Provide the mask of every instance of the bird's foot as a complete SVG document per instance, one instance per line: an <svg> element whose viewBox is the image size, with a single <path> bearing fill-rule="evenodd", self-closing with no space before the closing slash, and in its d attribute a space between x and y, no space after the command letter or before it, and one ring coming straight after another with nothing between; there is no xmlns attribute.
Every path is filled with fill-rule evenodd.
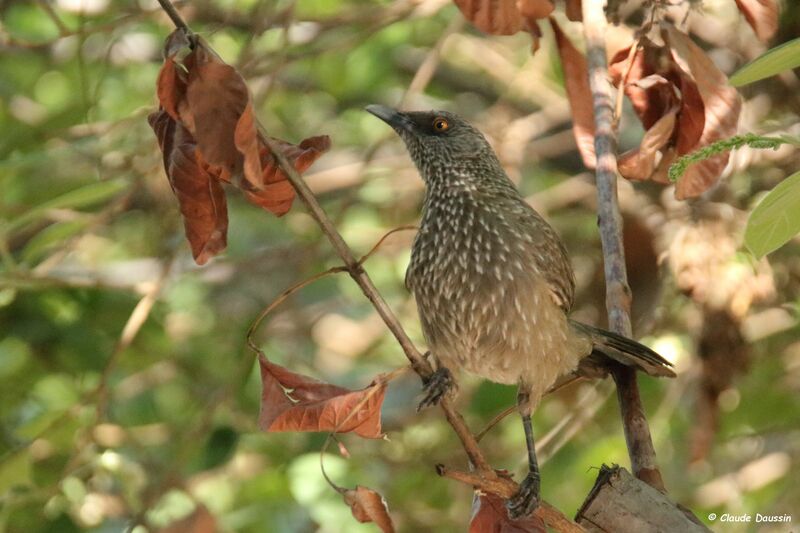
<svg viewBox="0 0 800 533"><path fill-rule="evenodd" d="M451 372L444 366L440 367L424 382L423 387L424 396L417 408L418 412L430 406L438 405L441 399L455 390L457 386Z"/></svg>
<svg viewBox="0 0 800 533"><path fill-rule="evenodd" d="M509 499L506 504L508 514L511 519L519 519L531 515L539 505L540 487L540 480L538 472L529 472L525 479L521 482L519 492Z"/></svg>

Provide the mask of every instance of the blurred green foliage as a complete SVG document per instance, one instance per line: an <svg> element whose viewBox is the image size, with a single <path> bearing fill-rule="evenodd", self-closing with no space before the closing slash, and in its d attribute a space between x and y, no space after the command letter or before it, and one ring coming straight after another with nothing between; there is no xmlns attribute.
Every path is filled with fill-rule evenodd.
<svg viewBox="0 0 800 533"><path fill-rule="evenodd" d="M153 1L91 0L42 2L0 2L0 393L0 532L156 531L204 506L224 532L374 531L355 522L340 496L326 485L318 465L325 434L264 434L257 429L261 379L244 342L247 328L265 305L293 282L340 263L300 204L281 220L246 203L230 190L229 251L202 269L192 263L177 210L146 115L156 106L154 91L162 40L173 29ZM411 107L448 107L469 116L501 142L512 120L565 103L560 70L548 43L532 58L526 35L488 39L469 28L455 29L456 39L440 43L458 12L451 4L347 0L258 1L254 0L203 0L182 6L189 24L249 80L260 118L272 135L295 142L314 134L331 134L335 147L309 171L309 179L350 245L361 255L391 228L417 220L422 188L392 133L360 109L370 102L399 103L425 59L442 52L425 90L407 95ZM678 359L681 376L671 384L641 379L662 468L673 497L704 517L710 512L789 512L800 509L800 487L796 475L800 447L800 371L795 314L783 328L754 342L752 368L726 395L717 443L708 459L687 470L698 362L692 356L697 310L668 280L662 297L652 303L652 341ZM433 464L465 465L458 442L437 411L414 413L420 383L409 375L392 383L384 409L386 440L366 441L343 435L350 459L331 452L324 456L326 473L341 486L366 485L384 494L400 531L464 531L470 515L471 489L436 477ZM280 365L345 386L362 387L377 373L403 365L405 359L353 282L342 275L318 282L289 299L256 335L265 353ZM609 384L574 387L544 402L534 420L541 437L570 416L589 414L571 433L544 445L543 494L570 516L584 500L600 463L627 463L625 445ZM557 114L536 135L550 140L549 155L524 142L519 158L509 163L525 194L580 190L579 165L566 116ZM573 251L586 315L599 320L595 278L601 261L591 201L558 199L553 193L548 214ZM402 284L412 234L403 232L388 242L366 268L415 340L423 344L414 309ZM514 401L514 389L463 377L460 406L476 430ZM511 416L485 437L483 444L494 465L520 472L524 466L523 427ZM789 246L773 260L782 295L774 306L797 301L797 247ZM733 203L746 207L753 192L774 183L774 174L765 173L760 181L732 177ZM726 498L705 498L713 482L732 494ZM741 469L759 459L768 463L749 477ZM645 194L655 206L661 191L645 184Z"/></svg>

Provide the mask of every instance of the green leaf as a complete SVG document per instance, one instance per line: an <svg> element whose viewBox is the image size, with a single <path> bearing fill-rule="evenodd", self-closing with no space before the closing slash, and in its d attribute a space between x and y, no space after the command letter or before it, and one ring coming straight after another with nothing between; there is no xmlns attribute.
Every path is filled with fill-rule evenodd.
<svg viewBox="0 0 800 533"><path fill-rule="evenodd" d="M6 233L11 233L44 216L51 209L77 209L104 201L129 187L128 181L118 179L98 182L68 192L32 208L18 217L8 222L4 229Z"/></svg>
<svg viewBox="0 0 800 533"><path fill-rule="evenodd" d="M780 45L769 50L751 62L744 66L731 76L729 81L731 85L738 87L751 83L800 66L800 38L798 38Z"/></svg>
<svg viewBox="0 0 800 533"><path fill-rule="evenodd" d="M745 232L745 244L758 259L779 248L800 231L800 171L784 180L765 196L750 215Z"/></svg>
<svg viewBox="0 0 800 533"><path fill-rule="evenodd" d="M31 460L28 448L23 448L9 453L0 458L0 495L4 494L10 489L17 486L29 486L32 484L31 469Z"/></svg>
<svg viewBox="0 0 800 533"><path fill-rule="evenodd" d="M70 220L61 222L57 222L45 228L34 236L26 245L22 253L22 258L25 263L31 265L43 258L49 251L85 229L89 222L88 217L75 220Z"/></svg>
<svg viewBox="0 0 800 533"><path fill-rule="evenodd" d="M230 459L234 454L239 437L238 433L230 427L221 427L214 430L207 441L203 457L202 464L203 470L208 470L217 467Z"/></svg>

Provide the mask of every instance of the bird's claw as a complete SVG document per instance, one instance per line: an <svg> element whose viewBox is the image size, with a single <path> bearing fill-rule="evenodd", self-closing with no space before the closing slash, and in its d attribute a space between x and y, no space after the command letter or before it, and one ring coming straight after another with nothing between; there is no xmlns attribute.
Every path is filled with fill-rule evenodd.
<svg viewBox="0 0 800 533"><path fill-rule="evenodd" d="M445 367L439 367L427 380L423 385L424 396L417 408L418 412L428 407L436 405L441 401L441 399L453 391L457 386L450 371Z"/></svg>
<svg viewBox="0 0 800 533"><path fill-rule="evenodd" d="M534 512L539 505L540 485L539 473L529 472L525 479L521 482L519 490L516 494L507 501L506 505L509 517L512 519L518 519L528 516Z"/></svg>

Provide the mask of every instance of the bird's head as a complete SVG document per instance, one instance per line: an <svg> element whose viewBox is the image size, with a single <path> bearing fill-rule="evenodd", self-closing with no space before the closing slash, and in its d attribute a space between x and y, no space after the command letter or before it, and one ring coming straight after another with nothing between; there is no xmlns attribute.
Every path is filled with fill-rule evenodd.
<svg viewBox="0 0 800 533"><path fill-rule="evenodd" d="M456 170L463 176L463 171L473 168L484 170L487 165L500 167L495 153L481 132L456 114L444 111L428 111L402 112L383 105L369 105L365 109L391 126L403 140L411 157L424 179L429 183L447 169Z"/></svg>

